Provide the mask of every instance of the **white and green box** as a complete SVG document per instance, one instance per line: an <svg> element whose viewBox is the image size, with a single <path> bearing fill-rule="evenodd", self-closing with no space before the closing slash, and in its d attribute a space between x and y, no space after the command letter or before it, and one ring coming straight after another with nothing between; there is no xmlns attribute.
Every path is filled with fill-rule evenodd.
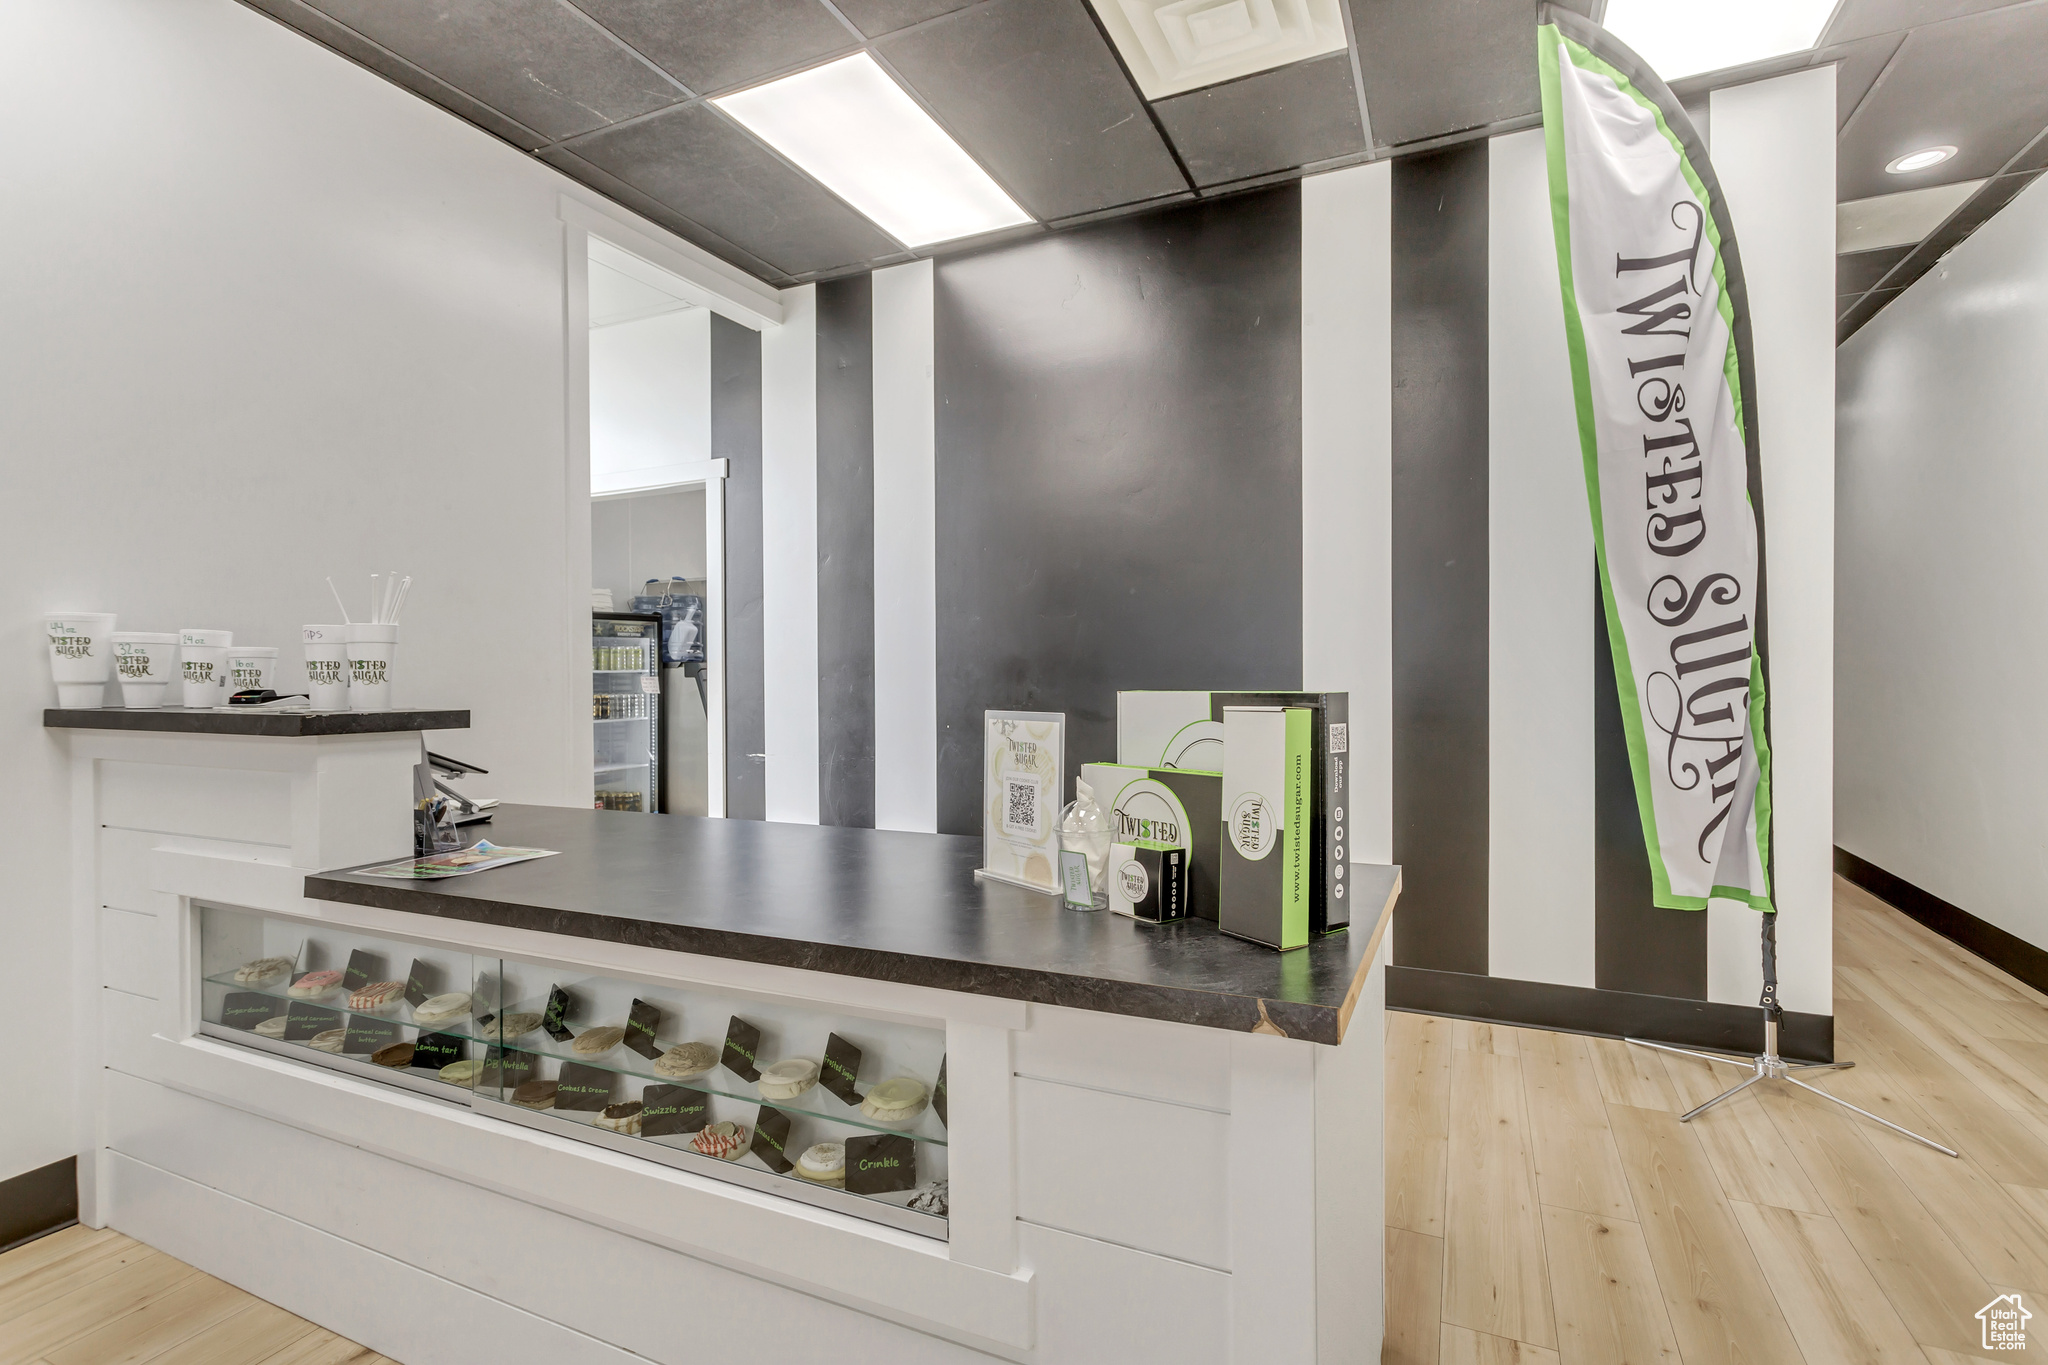
<svg viewBox="0 0 2048 1365"><path fill-rule="evenodd" d="M1222 806L1219 927L1226 933L1284 950L1305 946L1309 942L1312 882L1313 711L1306 707L1223 707L1225 742Z"/></svg>
<svg viewBox="0 0 2048 1365"><path fill-rule="evenodd" d="M1081 778L1090 785L1110 819L1113 840L1121 844L1153 839L1180 847L1188 852L1186 910L1188 917L1218 920L1217 886L1221 824L1222 774L1120 764L1091 763L1082 765Z"/></svg>

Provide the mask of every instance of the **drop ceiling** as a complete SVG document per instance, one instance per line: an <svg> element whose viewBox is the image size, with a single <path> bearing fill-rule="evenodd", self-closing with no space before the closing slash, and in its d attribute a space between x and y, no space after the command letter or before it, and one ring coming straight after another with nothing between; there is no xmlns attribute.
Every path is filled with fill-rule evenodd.
<svg viewBox="0 0 2048 1365"><path fill-rule="evenodd" d="M910 251L724 114L711 99L838 57L866 50L1035 218L1030 233L1536 124L1535 0L405 0L241 0L776 286L874 268L961 245ZM2048 0L1842 0L1814 50L1677 82L1679 96L1697 107L1707 90L1818 63L1838 64L1840 200L1884 225L1882 248L1844 240L1837 284L1844 337L2048 166ZM1945 142L1961 149L1948 163L1909 176L1886 175L1884 165L1900 153ZM1973 187L1887 207L1889 194L1971 183ZM1569 6L1598 17L1605 0L1577 0Z"/></svg>

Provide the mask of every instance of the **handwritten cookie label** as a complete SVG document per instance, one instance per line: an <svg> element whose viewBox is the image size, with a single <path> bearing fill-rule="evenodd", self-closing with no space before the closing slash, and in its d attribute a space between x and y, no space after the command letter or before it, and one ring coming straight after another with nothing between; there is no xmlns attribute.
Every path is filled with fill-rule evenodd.
<svg viewBox="0 0 2048 1365"><path fill-rule="evenodd" d="M761 1032L757 1027L735 1015L730 1018L721 1058L722 1064L734 1074L749 1082L758 1081L760 1074L758 1067L758 1054Z"/></svg>
<svg viewBox="0 0 2048 1365"><path fill-rule="evenodd" d="M865 1195L889 1193L912 1189L916 1186L916 1145L910 1137L897 1134L876 1134L848 1139L845 1144L846 1189L851 1193Z"/></svg>

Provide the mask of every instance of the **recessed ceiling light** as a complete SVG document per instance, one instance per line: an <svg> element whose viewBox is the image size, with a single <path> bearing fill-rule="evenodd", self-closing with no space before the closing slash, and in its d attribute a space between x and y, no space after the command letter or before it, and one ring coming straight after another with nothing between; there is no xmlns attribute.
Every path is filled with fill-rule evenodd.
<svg viewBox="0 0 2048 1365"><path fill-rule="evenodd" d="M714 103L901 242L913 248L1033 221L868 54L864 52L717 99Z"/></svg>
<svg viewBox="0 0 2048 1365"><path fill-rule="evenodd" d="M1703 7L1666 0L1610 0L1602 24L1626 44L1667 82L1706 72L1717 71L1814 47L1835 7L1835 0L1720 0L1706 12Z"/></svg>
<svg viewBox="0 0 2048 1365"><path fill-rule="evenodd" d="M1950 144L1916 150L1895 158L1886 165L1886 172L1893 174L1905 174L1930 168L1946 161L1955 155L1958 149Z"/></svg>

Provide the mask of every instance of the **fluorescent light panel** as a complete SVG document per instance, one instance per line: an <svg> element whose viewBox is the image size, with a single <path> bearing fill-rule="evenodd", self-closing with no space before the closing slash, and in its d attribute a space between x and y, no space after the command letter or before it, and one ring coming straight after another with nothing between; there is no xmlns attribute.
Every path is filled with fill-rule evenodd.
<svg viewBox="0 0 2048 1365"><path fill-rule="evenodd" d="M864 52L718 99L714 103L905 245L924 246L1033 221L868 54Z"/></svg>
<svg viewBox="0 0 2048 1365"><path fill-rule="evenodd" d="M1835 0L1716 0L1712 5L1671 0L1609 0L1603 26L1637 53L1667 82L1698 74L1718 71L1814 47L1835 7Z"/></svg>

